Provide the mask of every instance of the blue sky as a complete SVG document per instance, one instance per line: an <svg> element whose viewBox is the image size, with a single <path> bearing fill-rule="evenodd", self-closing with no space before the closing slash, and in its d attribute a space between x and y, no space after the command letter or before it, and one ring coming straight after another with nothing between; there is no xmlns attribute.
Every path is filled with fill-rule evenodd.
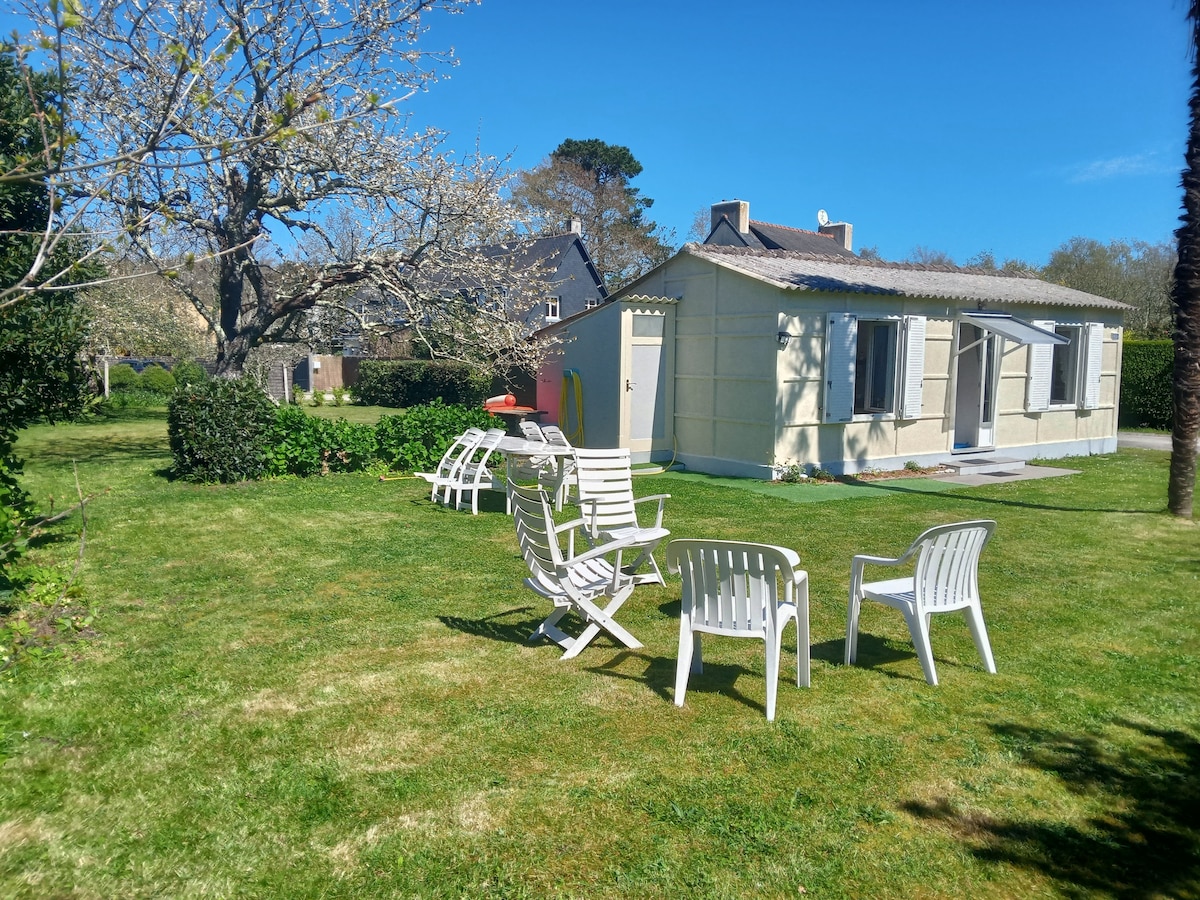
<svg viewBox="0 0 1200 900"><path fill-rule="evenodd" d="M634 184L655 201L653 217L685 239L697 211L723 199L747 199L753 219L815 230L817 209L854 225L855 249L873 245L888 259L903 259L918 245L947 252L960 262L983 250L1041 264L1068 238L1170 240L1177 222L1189 86L1188 36L1183 0L1009 0L1005 2L868 0L720 3L705 0L487 0L460 16L430 16L426 46L454 46L461 63L410 105L416 124L446 128L455 147L511 156L514 167L534 166L567 137L627 145L645 168Z"/></svg>

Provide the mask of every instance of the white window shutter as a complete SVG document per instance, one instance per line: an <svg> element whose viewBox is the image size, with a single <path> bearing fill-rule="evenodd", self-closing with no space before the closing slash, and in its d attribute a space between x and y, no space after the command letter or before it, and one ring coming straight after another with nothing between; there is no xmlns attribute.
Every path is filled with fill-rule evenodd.
<svg viewBox="0 0 1200 900"><path fill-rule="evenodd" d="M829 314L827 324L825 354L825 384L824 421L828 423L835 422L850 422L853 417L853 407L857 338L857 316L846 313Z"/></svg>
<svg viewBox="0 0 1200 900"><path fill-rule="evenodd" d="M1031 344L1029 348L1029 365L1027 380L1026 411L1039 412L1048 410L1050 406L1050 395L1053 359L1053 344ZM1050 320L1034 320L1031 324L1048 331L1054 331L1054 322Z"/></svg>
<svg viewBox="0 0 1200 900"><path fill-rule="evenodd" d="M1100 404L1100 379L1102 366L1104 334L1104 325L1100 323L1087 323L1085 330L1085 381L1083 394L1084 400L1082 409L1097 409Z"/></svg>
<svg viewBox="0 0 1200 900"><path fill-rule="evenodd" d="M922 409L922 401L926 335L926 316L905 316L903 388L903 396L901 412L901 419L916 419L920 417Z"/></svg>

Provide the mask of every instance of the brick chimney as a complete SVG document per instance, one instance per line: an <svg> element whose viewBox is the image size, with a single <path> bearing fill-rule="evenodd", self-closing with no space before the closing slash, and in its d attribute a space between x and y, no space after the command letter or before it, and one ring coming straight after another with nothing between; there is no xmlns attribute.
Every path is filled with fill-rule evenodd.
<svg viewBox="0 0 1200 900"><path fill-rule="evenodd" d="M722 218L727 218L740 234L747 234L749 230L749 201L734 200L717 203L711 206L711 221L710 230L718 225Z"/></svg>

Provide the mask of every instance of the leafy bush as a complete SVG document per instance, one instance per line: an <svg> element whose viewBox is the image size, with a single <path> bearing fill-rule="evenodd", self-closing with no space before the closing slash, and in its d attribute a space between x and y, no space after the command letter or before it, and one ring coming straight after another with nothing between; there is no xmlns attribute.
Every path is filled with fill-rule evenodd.
<svg viewBox="0 0 1200 900"><path fill-rule="evenodd" d="M153 364L146 367L141 374L139 381L139 386L142 390L152 393L168 395L174 391L176 386L176 378L171 372L158 365Z"/></svg>
<svg viewBox="0 0 1200 900"><path fill-rule="evenodd" d="M171 372L177 385L185 385L199 383L208 379L208 373L200 364L191 360L182 360L173 367Z"/></svg>
<svg viewBox="0 0 1200 900"><path fill-rule="evenodd" d="M334 406L340 407L344 405L347 397L347 389L342 386L335 386L331 390Z"/></svg>
<svg viewBox="0 0 1200 900"><path fill-rule="evenodd" d="M22 554L25 546L21 526L34 511L29 496L21 489L17 479L22 470L22 462L13 452L16 435L14 430L0 426L0 608L4 605L3 596L8 587L6 579L7 567Z"/></svg>
<svg viewBox="0 0 1200 900"><path fill-rule="evenodd" d="M464 364L455 362L414 360L396 361L364 360L359 367L358 380L354 387L354 395L362 404L406 408L439 399L446 403L470 406L481 404L491 387L490 379L475 372Z"/></svg>
<svg viewBox="0 0 1200 900"><path fill-rule="evenodd" d="M350 472L366 470L375 461L377 444L374 426L353 424L341 419L331 421L309 416L300 407L286 406L278 409L271 437L271 459L268 474L306 476L336 472Z"/></svg>
<svg viewBox="0 0 1200 900"><path fill-rule="evenodd" d="M480 407L467 407L459 405L447 405L438 400L410 409L403 415L381 417L376 427L379 457L395 470L404 472L431 471L455 437L470 427L488 428L496 427L497 419Z"/></svg>
<svg viewBox="0 0 1200 900"><path fill-rule="evenodd" d="M177 391L170 401L168 411L168 431L173 460L172 475L185 481L223 483L259 478L266 474L271 462L270 444L276 419L276 408L257 385L250 380L211 379L202 383L190 385Z"/></svg>
<svg viewBox="0 0 1200 900"><path fill-rule="evenodd" d="M1119 423L1126 426L1171 429L1173 418L1172 379L1174 360L1174 350L1172 341L1150 341L1126 340L1123 344Z"/></svg>
<svg viewBox="0 0 1200 900"><path fill-rule="evenodd" d="M109 392L117 392L131 390L139 387L140 377L136 370L130 364L122 363L109 367Z"/></svg>

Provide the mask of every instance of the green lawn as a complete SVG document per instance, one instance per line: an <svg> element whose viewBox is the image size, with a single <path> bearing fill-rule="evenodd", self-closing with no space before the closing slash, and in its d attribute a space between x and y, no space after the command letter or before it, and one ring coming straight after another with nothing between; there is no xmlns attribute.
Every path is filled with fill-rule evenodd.
<svg viewBox="0 0 1200 900"><path fill-rule="evenodd" d="M762 540L798 549L812 584L813 688L781 683L776 723L765 722L762 648L749 641L707 641L705 674L691 677L685 709L672 705L679 586L640 587L618 617L646 646L627 653L602 636L570 663L554 645L524 640L549 609L520 583L525 572L500 495L477 518L431 506L424 482L345 476L221 486L170 483L162 417L29 430L21 439L29 486L39 499L73 493L72 461L86 490L100 494L91 507L83 587L100 608L99 637L78 647L77 659L25 670L0 688L0 897L798 897L1200 897L1200 531L1164 514L1168 455L1144 450L1069 461L1082 475L968 489L879 491L810 504L704 479L640 476L639 493L671 492L665 521L675 536ZM899 614L878 606L864 609L859 667L841 666L849 559L856 552L898 553L928 524L983 516L1000 523L980 569L984 603L999 675L984 673L961 617L935 618L932 639L942 686L927 687ZM39 549L43 558L72 559L76 545L66 540ZM793 632L787 632L783 669L794 673Z"/></svg>

